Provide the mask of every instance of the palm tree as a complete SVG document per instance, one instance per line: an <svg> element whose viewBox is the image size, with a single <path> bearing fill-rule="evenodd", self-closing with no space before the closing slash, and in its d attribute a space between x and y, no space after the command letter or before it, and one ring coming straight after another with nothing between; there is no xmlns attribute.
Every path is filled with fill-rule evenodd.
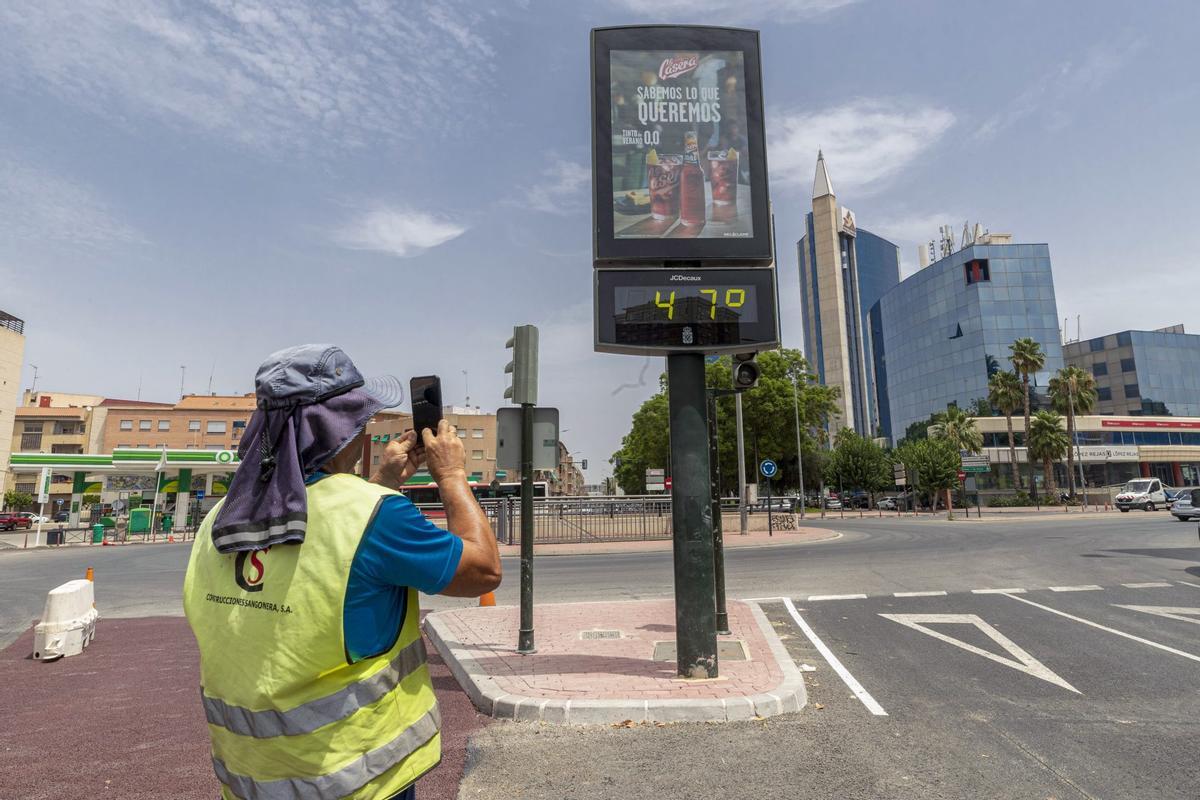
<svg viewBox="0 0 1200 800"><path fill-rule="evenodd" d="M1061 459L1069 449L1069 439L1063 424L1063 417L1058 412L1043 410L1033 415L1029 437L1027 441L1028 451L1031 459L1036 458L1042 461L1047 491L1052 497L1056 489L1056 484L1054 480L1053 463Z"/></svg>
<svg viewBox="0 0 1200 800"><path fill-rule="evenodd" d="M1008 443L1015 490L1023 489L1023 485L1015 454L1015 443L1012 418L1015 412L1022 404L1022 388L1016 374L1001 370L990 377L988 387L988 401L1003 413L1007 421Z"/></svg>
<svg viewBox="0 0 1200 800"><path fill-rule="evenodd" d="M1010 346L1010 359L1015 371L1021 378L1024 400L1024 413L1025 439L1027 448L1031 429L1030 375L1035 374L1045 366L1045 354L1040 344L1030 337L1016 339ZM1033 460L1027 449L1027 459L1029 478L1032 491L1036 494L1033 478Z"/></svg>
<svg viewBox="0 0 1200 800"><path fill-rule="evenodd" d="M956 406L950 405L945 411L935 415L931 430L934 438L948 440L959 452L976 453L982 449L984 439L977 426L976 420ZM951 489L946 489L946 501L947 509L952 519Z"/></svg>
<svg viewBox="0 0 1200 800"><path fill-rule="evenodd" d="M1068 366L1058 371L1049 382L1049 393L1056 410L1066 413L1069 444L1067 456L1068 460L1068 490L1071 496L1075 496L1075 468L1074 451L1076 439L1075 416L1080 413L1087 414L1093 409L1097 400L1097 394L1095 380L1092 374L1076 366Z"/></svg>

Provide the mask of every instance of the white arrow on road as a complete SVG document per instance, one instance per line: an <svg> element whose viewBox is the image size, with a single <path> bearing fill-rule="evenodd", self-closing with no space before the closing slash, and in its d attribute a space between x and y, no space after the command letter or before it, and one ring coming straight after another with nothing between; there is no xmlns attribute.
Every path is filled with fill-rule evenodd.
<svg viewBox="0 0 1200 800"><path fill-rule="evenodd" d="M1188 607L1171 607L1153 606L1125 605L1113 604L1120 608L1151 614L1196 624L1200 624L1200 608Z"/></svg>
<svg viewBox="0 0 1200 800"><path fill-rule="evenodd" d="M880 616L926 634L932 637L1078 694L1082 694L1039 661L975 614L880 614ZM1012 655L1012 659L1000 656L927 627L930 624L968 624L974 626Z"/></svg>

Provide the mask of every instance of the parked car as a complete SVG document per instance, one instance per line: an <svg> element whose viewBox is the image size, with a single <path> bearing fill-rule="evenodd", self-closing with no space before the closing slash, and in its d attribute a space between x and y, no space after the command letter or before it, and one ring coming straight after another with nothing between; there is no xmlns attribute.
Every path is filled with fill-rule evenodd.
<svg viewBox="0 0 1200 800"><path fill-rule="evenodd" d="M53 522L68 522L70 517L69 512L65 511L58 511L53 517Z"/></svg>
<svg viewBox="0 0 1200 800"><path fill-rule="evenodd" d="M892 511L898 509L898 504L895 497L887 496L889 497L884 497L879 500L876 505L878 509Z"/></svg>
<svg viewBox="0 0 1200 800"><path fill-rule="evenodd" d="M1127 512L1132 508L1140 508L1146 511L1152 511L1159 507L1164 507L1168 505L1166 494L1160 480L1156 478L1144 478L1128 481L1115 499L1115 504L1121 512Z"/></svg>
<svg viewBox="0 0 1200 800"><path fill-rule="evenodd" d="M826 510L840 510L843 508L843 504L840 498L836 495L830 494L825 500L824 506Z"/></svg>
<svg viewBox="0 0 1200 800"><path fill-rule="evenodd" d="M31 528L32 524L29 518L17 512L0 512L0 530L6 530L11 531L20 528Z"/></svg>
<svg viewBox="0 0 1200 800"><path fill-rule="evenodd" d="M21 516L27 517L30 520L32 524L42 523L46 523L50 521L48 517L31 512L19 512Z"/></svg>
<svg viewBox="0 0 1200 800"><path fill-rule="evenodd" d="M1190 520L1200 518L1200 489L1185 489L1177 492L1175 501L1170 508L1170 513L1181 522L1186 522Z"/></svg>

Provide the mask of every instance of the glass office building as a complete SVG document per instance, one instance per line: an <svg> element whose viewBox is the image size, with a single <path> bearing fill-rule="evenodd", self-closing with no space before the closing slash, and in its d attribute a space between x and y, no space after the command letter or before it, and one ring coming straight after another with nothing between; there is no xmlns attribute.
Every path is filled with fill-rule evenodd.
<svg viewBox="0 0 1200 800"><path fill-rule="evenodd" d="M1029 337L1040 343L1047 357L1043 371L1032 377L1035 393L1044 392L1050 376L1064 364L1048 244L972 244L918 271L887 292L871 310L869 320L881 428L895 442L904 436L908 427L953 404L965 409L977 400L987 397L989 376L1000 369L1011 369L1009 346L1015 339Z"/></svg>
<svg viewBox="0 0 1200 800"><path fill-rule="evenodd" d="M1096 413L1103 415L1158 416L1200 416L1200 335L1188 334L1181 325L1153 331L1127 331L1068 344L1063 348L1066 362L1092 373L1096 380L1097 396Z"/></svg>
<svg viewBox="0 0 1200 800"><path fill-rule="evenodd" d="M837 411L829 424L831 436L840 427L851 427L862 435L874 436L879 427L878 397L868 323L869 311L885 293L899 283L899 252L895 244L858 227L853 212L838 204L823 156L819 154L815 174L811 213L806 214L804 235L797 244L802 316L807 356L821 384L841 388Z"/></svg>

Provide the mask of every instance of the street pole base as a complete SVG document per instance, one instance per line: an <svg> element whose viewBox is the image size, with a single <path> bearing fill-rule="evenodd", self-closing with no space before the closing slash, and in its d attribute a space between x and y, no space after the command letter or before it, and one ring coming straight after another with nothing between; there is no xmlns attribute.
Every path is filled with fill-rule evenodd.
<svg viewBox="0 0 1200 800"><path fill-rule="evenodd" d="M517 652L523 655L527 655L536 653L536 648L534 644L534 630L520 629L519 634Z"/></svg>

